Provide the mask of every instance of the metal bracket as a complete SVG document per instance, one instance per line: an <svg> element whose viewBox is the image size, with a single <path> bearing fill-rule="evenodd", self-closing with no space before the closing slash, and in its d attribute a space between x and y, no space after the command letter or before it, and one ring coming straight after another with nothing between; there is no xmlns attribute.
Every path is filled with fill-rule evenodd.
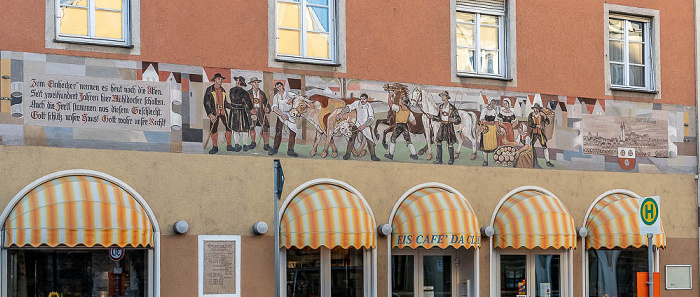
<svg viewBox="0 0 700 297"><path fill-rule="evenodd" d="M11 77L9 76L3 75L5 76L1 76L2 79L11 79Z"/></svg>
<svg viewBox="0 0 700 297"><path fill-rule="evenodd" d="M0 100L6 100L11 101L11 98L7 97L0 97Z"/></svg>

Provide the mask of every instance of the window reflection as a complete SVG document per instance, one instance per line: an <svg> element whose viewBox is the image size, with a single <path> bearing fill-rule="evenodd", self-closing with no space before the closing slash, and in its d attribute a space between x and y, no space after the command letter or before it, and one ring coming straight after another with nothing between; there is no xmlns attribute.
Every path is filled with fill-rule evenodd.
<svg viewBox="0 0 700 297"><path fill-rule="evenodd" d="M608 249L594 250L588 250L589 276L589 297L598 297L606 294L610 297L636 297L636 272L648 272L647 251L633 249L617 250L606 250Z"/></svg>

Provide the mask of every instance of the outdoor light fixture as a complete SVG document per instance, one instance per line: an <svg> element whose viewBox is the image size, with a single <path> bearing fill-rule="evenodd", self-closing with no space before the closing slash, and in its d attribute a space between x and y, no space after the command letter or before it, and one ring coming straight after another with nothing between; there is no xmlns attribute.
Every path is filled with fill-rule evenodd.
<svg viewBox="0 0 700 297"><path fill-rule="evenodd" d="M253 224L253 232L257 235L261 235L265 234L268 230L268 226L266 222L257 222Z"/></svg>
<svg viewBox="0 0 700 297"><path fill-rule="evenodd" d="M495 231L493 227L491 226L480 227L481 235L483 236L490 237L494 235Z"/></svg>
<svg viewBox="0 0 700 297"><path fill-rule="evenodd" d="M392 231L392 227L388 224L383 224L378 226L377 231L381 236L386 236L390 235Z"/></svg>
<svg viewBox="0 0 700 297"><path fill-rule="evenodd" d="M587 228L583 227L578 227L577 229L576 227L576 232L581 238L585 238L587 236L588 232Z"/></svg>
<svg viewBox="0 0 700 297"><path fill-rule="evenodd" d="M183 220L179 220L173 224L173 230L178 234L184 234L189 231L189 226L187 222Z"/></svg>

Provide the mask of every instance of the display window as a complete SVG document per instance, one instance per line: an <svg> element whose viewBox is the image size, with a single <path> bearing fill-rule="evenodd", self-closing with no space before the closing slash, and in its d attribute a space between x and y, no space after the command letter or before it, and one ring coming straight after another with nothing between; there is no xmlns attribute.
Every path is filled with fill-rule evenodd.
<svg viewBox="0 0 700 297"><path fill-rule="evenodd" d="M434 297L473 296L476 254L474 249L460 249L448 248L444 250L438 249L411 249L393 250L391 258L391 282L392 297Z"/></svg>

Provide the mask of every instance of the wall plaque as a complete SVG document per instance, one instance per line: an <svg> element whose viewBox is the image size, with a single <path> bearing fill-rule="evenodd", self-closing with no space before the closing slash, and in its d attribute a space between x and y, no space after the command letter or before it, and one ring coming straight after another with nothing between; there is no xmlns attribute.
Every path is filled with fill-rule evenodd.
<svg viewBox="0 0 700 297"><path fill-rule="evenodd" d="M240 236L211 236L203 235L199 237L199 296L240 296Z"/></svg>

